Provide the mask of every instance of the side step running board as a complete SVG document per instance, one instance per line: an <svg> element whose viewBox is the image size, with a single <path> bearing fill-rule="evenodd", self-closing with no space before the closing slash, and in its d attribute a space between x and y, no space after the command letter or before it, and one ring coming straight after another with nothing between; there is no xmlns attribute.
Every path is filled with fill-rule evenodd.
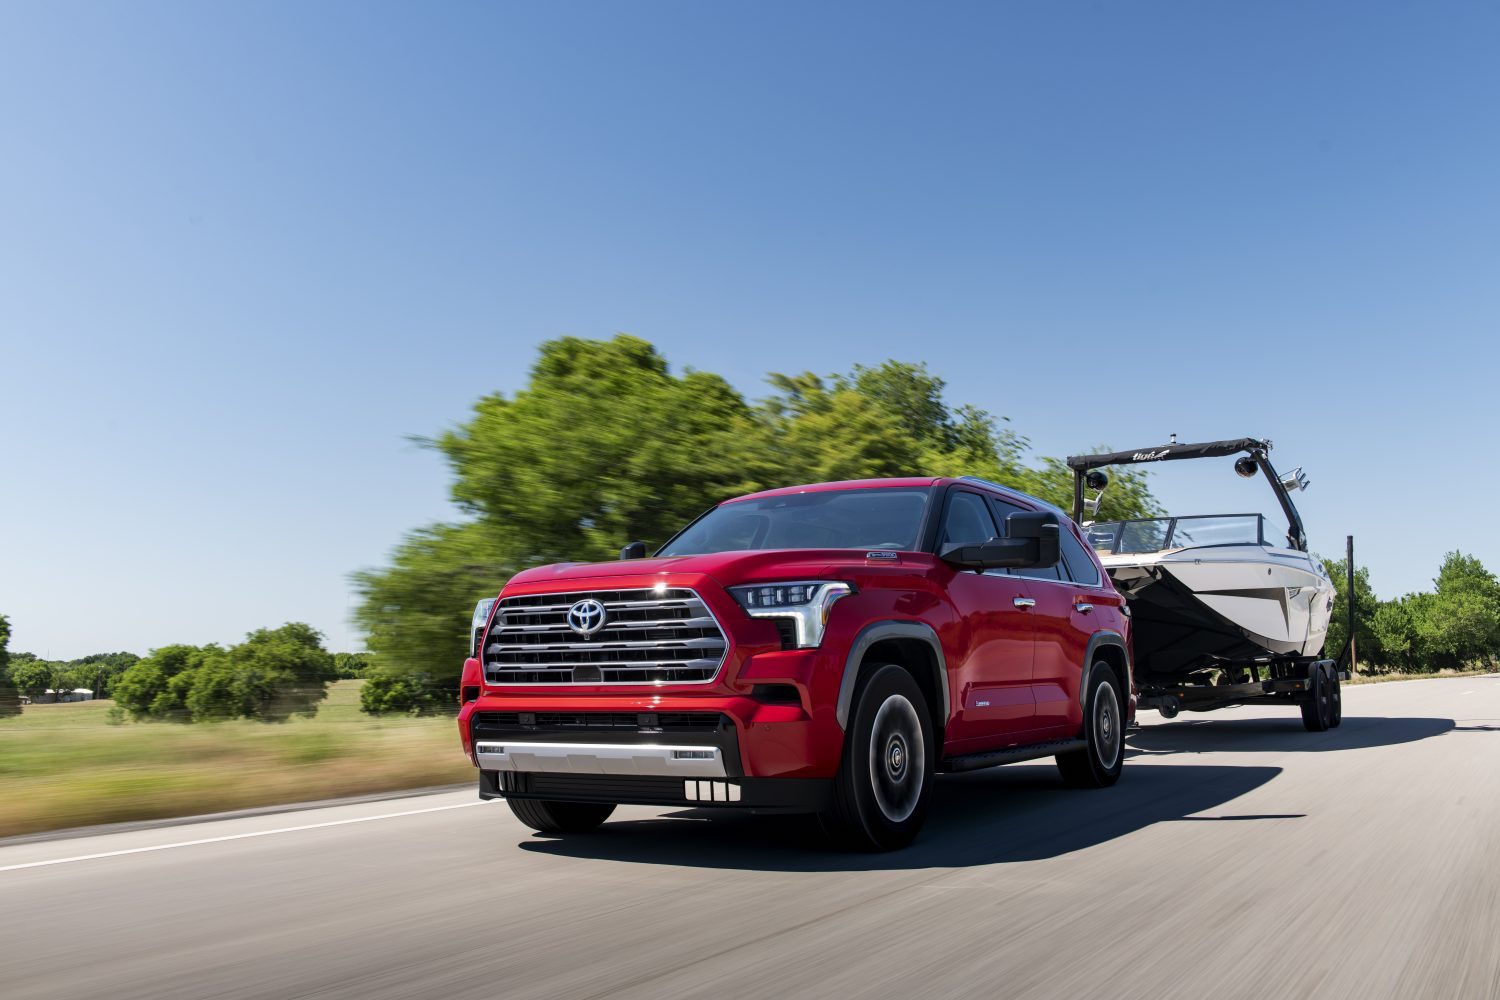
<svg viewBox="0 0 1500 1000"><path fill-rule="evenodd" d="M1088 746L1085 739L1070 739L980 752L947 758L940 762L938 770L945 772L956 772L976 770L1001 765L1037 759L1084 749Z"/></svg>

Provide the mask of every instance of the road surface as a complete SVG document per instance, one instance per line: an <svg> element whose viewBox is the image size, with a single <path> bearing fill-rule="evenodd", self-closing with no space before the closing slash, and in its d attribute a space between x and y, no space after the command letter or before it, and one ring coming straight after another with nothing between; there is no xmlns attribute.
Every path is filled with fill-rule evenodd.
<svg viewBox="0 0 1500 1000"><path fill-rule="evenodd" d="M1295 712L1244 708L1166 722L1145 712L1122 782L1106 792L1063 789L1050 765L1023 765L941 779L929 825L915 847L889 856L844 855L808 848L800 821L739 818L709 821L688 810L621 809L604 834L561 841L530 834L502 803L478 804L466 791L0 847L0 996L22 998L441 997L445 998L738 997L1320 997L1500 997L1500 678L1486 676L1346 688L1344 727L1324 734L1304 733Z"/></svg>

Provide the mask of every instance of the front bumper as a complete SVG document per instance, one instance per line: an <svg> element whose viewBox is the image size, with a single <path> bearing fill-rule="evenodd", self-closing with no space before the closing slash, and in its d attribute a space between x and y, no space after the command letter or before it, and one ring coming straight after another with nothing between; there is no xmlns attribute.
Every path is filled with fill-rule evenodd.
<svg viewBox="0 0 1500 1000"><path fill-rule="evenodd" d="M646 776L596 775L481 770L479 774L479 794L482 799L506 798L690 808L708 807L740 810L758 814L809 813L825 809L831 801L832 779L736 778L717 780Z"/></svg>
<svg viewBox="0 0 1500 1000"><path fill-rule="evenodd" d="M720 748L682 745L642 744L610 744L563 742L523 742L480 741L476 743L476 756L481 769L509 772L652 776L679 778L726 777L726 760Z"/></svg>

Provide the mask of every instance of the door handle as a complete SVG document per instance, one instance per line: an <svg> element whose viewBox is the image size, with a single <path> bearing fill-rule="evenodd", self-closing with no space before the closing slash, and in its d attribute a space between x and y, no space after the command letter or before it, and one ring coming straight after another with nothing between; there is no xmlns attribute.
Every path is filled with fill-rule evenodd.
<svg viewBox="0 0 1500 1000"><path fill-rule="evenodd" d="M1095 606L1091 603L1079 601L1074 606L1076 611L1083 614L1089 614L1093 612Z"/></svg>
<svg viewBox="0 0 1500 1000"><path fill-rule="evenodd" d="M1035 598L1025 597L1014 597L1013 602L1014 606L1019 609L1029 609L1035 606L1036 602Z"/></svg>

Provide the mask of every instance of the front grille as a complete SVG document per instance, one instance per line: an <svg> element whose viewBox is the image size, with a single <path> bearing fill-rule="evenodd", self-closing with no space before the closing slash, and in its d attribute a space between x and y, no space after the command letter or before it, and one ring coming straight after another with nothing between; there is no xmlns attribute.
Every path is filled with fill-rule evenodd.
<svg viewBox="0 0 1500 1000"><path fill-rule="evenodd" d="M709 608L692 589L604 590L501 598L483 647L487 683L501 685L706 683L714 678L727 653L728 642ZM569 625L569 610L586 599L599 602L604 608L603 626L587 637Z"/></svg>

